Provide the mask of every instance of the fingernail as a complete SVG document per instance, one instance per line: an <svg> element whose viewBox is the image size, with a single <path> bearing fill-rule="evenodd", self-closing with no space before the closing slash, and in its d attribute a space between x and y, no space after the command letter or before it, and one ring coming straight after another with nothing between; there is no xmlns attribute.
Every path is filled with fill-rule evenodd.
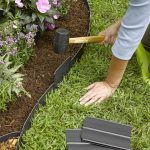
<svg viewBox="0 0 150 150"><path fill-rule="evenodd" d="M89 104L85 104L85 107L89 106Z"/></svg>
<svg viewBox="0 0 150 150"><path fill-rule="evenodd" d="M81 105L84 105L84 102L80 102Z"/></svg>
<svg viewBox="0 0 150 150"><path fill-rule="evenodd" d="M82 99L79 99L79 101L82 101Z"/></svg>
<svg viewBox="0 0 150 150"><path fill-rule="evenodd" d="M80 103L81 104L82 104L81 100Z"/></svg>

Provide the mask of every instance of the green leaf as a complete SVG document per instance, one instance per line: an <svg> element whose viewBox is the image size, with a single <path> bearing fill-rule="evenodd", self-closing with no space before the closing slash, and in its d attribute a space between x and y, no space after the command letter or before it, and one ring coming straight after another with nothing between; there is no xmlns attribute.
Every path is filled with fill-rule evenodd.
<svg viewBox="0 0 150 150"><path fill-rule="evenodd" d="M20 89L14 87L12 90L14 92L18 95L19 95L20 91Z"/></svg>
<svg viewBox="0 0 150 150"><path fill-rule="evenodd" d="M13 79L17 78L16 79L19 78L23 77L25 75L18 73L11 76L13 77L11 78L15 78Z"/></svg>
<svg viewBox="0 0 150 150"><path fill-rule="evenodd" d="M27 16L24 21L25 24L27 24L32 22L32 18L28 16Z"/></svg>
<svg viewBox="0 0 150 150"><path fill-rule="evenodd" d="M40 14L37 14L41 23L43 23L43 22L45 18L46 17Z"/></svg>
<svg viewBox="0 0 150 150"><path fill-rule="evenodd" d="M35 13L32 13L32 21L34 22L36 20L37 16Z"/></svg>
<svg viewBox="0 0 150 150"><path fill-rule="evenodd" d="M49 23L54 23L54 20L52 18L48 17L46 17L46 21Z"/></svg>
<svg viewBox="0 0 150 150"><path fill-rule="evenodd" d="M8 89L8 94L10 98L11 96L12 86L11 88L11 85Z"/></svg>
<svg viewBox="0 0 150 150"><path fill-rule="evenodd" d="M8 6L10 2L10 0L5 0L7 4Z"/></svg>
<svg viewBox="0 0 150 150"><path fill-rule="evenodd" d="M31 0L31 5L34 9L36 1L36 0Z"/></svg>
<svg viewBox="0 0 150 150"><path fill-rule="evenodd" d="M0 10L4 10L2 6L0 6ZM2 13L1 11L0 13Z"/></svg>
<svg viewBox="0 0 150 150"><path fill-rule="evenodd" d="M18 71L18 69L22 66L20 65L18 66L16 66L8 70L12 73L16 73L14 72Z"/></svg>
<svg viewBox="0 0 150 150"><path fill-rule="evenodd" d="M47 13L50 17L51 16L55 14L59 12L54 9L51 9L47 11Z"/></svg>
<svg viewBox="0 0 150 150"><path fill-rule="evenodd" d="M20 17L23 21L24 24L28 24L32 22L32 17L26 14L22 14L21 16L20 14Z"/></svg>
<svg viewBox="0 0 150 150"><path fill-rule="evenodd" d="M44 23L39 22L39 26L42 31L44 31L45 30Z"/></svg>

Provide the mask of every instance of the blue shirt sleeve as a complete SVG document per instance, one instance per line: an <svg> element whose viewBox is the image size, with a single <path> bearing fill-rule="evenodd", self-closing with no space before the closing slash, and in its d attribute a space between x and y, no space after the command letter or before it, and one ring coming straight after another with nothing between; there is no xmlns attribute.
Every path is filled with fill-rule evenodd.
<svg viewBox="0 0 150 150"><path fill-rule="evenodd" d="M112 52L114 56L118 58L123 60L127 60L131 59L131 58L139 44L145 32L147 27L150 22L150 0L130 0L129 3L129 5L126 13L124 17L123 18L120 29L119 30L117 39L112 48Z"/></svg>

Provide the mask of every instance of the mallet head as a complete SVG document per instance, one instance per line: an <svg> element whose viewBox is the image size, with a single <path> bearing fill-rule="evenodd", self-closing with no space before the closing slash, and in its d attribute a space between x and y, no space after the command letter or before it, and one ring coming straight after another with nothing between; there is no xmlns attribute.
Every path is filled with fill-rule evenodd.
<svg viewBox="0 0 150 150"><path fill-rule="evenodd" d="M64 53L68 48L69 42L69 31L65 29L61 28L58 29L57 28L55 33L53 45L54 49L54 52L60 54L60 53Z"/></svg>

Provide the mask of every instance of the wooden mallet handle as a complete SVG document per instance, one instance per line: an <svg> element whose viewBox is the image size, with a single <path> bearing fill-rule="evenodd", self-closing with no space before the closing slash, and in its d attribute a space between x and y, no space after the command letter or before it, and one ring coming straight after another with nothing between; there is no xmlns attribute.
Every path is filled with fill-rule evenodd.
<svg viewBox="0 0 150 150"><path fill-rule="evenodd" d="M69 38L69 34L70 35L68 30L61 28L60 28L56 29L56 30L53 43L54 49L53 49L55 53L60 54L65 52L68 48L69 44L87 43L98 43L103 41L104 40L104 36L93 36L83 37Z"/></svg>
<svg viewBox="0 0 150 150"><path fill-rule="evenodd" d="M82 43L98 43L103 41L105 37L103 36L89 36L87 37L81 37L73 38L69 38L69 44L73 44Z"/></svg>

